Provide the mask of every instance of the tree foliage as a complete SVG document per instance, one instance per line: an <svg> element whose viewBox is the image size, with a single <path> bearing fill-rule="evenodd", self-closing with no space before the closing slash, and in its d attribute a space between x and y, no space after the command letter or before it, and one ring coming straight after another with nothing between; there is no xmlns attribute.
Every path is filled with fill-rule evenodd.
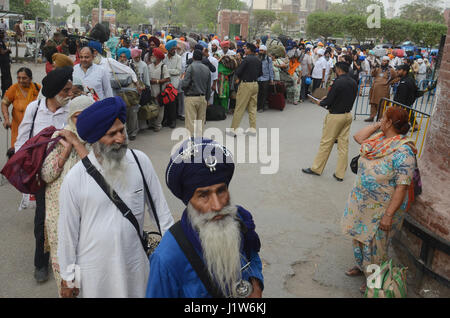
<svg viewBox="0 0 450 318"><path fill-rule="evenodd" d="M266 27L270 27L277 20L277 16L275 12L271 10L255 10L253 11L253 15L255 22L255 23L258 29L263 29Z"/></svg>
<svg viewBox="0 0 450 318"><path fill-rule="evenodd" d="M33 20L37 17L44 19L48 18L50 15L50 10L49 8L50 4L50 0L32 0L27 4L22 0L15 0L10 2L10 11L24 14L25 19L29 19Z"/></svg>
<svg viewBox="0 0 450 318"><path fill-rule="evenodd" d="M102 8L105 9L113 9L117 12L119 12L130 9L130 4L128 0L106 0L102 1ZM79 5L81 10L81 16L83 17L87 17L92 15L92 9L94 8L98 8L99 4L99 0L75 0L75 3Z"/></svg>
<svg viewBox="0 0 450 318"><path fill-rule="evenodd" d="M369 6L374 4L380 6L381 10L381 17L385 17L385 12L383 2L379 0L349 0L342 3L329 3L327 12L344 15L357 15L366 16L368 15L367 10Z"/></svg>
<svg viewBox="0 0 450 318"><path fill-rule="evenodd" d="M405 5L400 8L400 17L414 22L429 22L441 24L445 24L445 20L443 14L442 9L437 6L441 1L433 0L416 0L411 3Z"/></svg>
<svg viewBox="0 0 450 318"><path fill-rule="evenodd" d="M280 24L283 31L285 32L290 31L288 30L292 28L299 22L299 18L297 14L288 12L281 12L277 14L277 20Z"/></svg>
<svg viewBox="0 0 450 318"><path fill-rule="evenodd" d="M362 42L369 39L378 39L396 45L408 40L412 41L418 45L429 47L439 44L442 35L446 33L447 28L445 24L429 23L431 22L415 23L401 18L389 19L381 18L380 28L369 28L367 25L367 18L359 15L343 15L335 13L316 12L309 15L307 21L307 35L314 38L320 37L326 40L330 37L337 36L346 35L359 42Z"/></svg>

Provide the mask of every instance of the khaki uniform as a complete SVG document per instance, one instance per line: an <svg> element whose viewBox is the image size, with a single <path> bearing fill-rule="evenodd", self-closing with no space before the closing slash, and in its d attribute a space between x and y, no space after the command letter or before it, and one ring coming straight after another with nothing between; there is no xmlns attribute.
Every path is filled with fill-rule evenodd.
<svg viewBox="0 0 450 318"><path fill-rule="evenodd" d="M338 161L335 173L336 177L343 179L348 165L348 148L350 128L352 123L352 113L346 113L344 114L327 114L324 122L321 142L320 143L320 147L315 159L311 168L312 171L320 175L322 174L336 140L338 141Z"/></svg>
<svg viewBox="0 0 450 318"><path fill-rule="evenodd" d="M257 103L258 91L259 87L257 82L241 82L237 93L236 102L236 106L232 122L231 128L235 129L239 127L241 121L245 111L247 110L249 115L249 122L250 128L256 129L256 121Z"/></svg>

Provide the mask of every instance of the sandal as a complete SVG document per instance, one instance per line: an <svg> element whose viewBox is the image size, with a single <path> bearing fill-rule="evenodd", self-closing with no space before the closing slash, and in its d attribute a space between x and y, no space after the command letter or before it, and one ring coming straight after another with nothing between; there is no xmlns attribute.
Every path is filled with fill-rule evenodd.
<svg viewBox="0 0 450 318"><path fill-rule="evenodd" d="M365 282L360 288L361 289L359 289L362 294L365 294L367 287Z"/></svg>
<svg viewBox="0 0 450 318"><path fill-rule="evenodd" d="M346 275L350 277L360 276L364 274L363 273L357 266L355 266L349 270L345 272L345 276Z"/></svg>

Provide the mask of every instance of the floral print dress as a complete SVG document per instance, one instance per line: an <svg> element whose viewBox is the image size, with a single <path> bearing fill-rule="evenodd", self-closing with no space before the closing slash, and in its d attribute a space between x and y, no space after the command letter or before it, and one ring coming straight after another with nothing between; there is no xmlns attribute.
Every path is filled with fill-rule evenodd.
<svg viewBox="0 0 450 318"><path fill-rule="evenodd" d="M343 233L353 239L353 249L357 265L362 271L368 264L379 264L387 258L388 235L390 237L401 227L408 204L408 196L407 194L401 206L394 216L391 231L387 233L379 229L380 222L392 199L396 186L401 185L411 185L414 171L416 167L415 148L406 137L400 135L388 140L382 133L378 133L368 140L375 143L377 148L375 153L370 151L363 154L368 149L374 149L370 143L362 145L362 154L358 163L358 173L354 187L350 193L341 223Z"/></svg>

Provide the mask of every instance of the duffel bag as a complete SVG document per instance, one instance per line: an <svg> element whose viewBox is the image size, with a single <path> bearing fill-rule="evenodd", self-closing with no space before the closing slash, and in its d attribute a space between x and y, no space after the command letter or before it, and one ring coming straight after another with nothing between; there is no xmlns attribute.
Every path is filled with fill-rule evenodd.
<svg viewBox="0 0 450 318"><path fill-rule="evenodd" d="M212 106L208 106L206 110L206 120L209 121L218 121L225 120L226 118L226 110L220 105L210 105Z"/></svg>
<svg viewBox="0 0 450 318"><path fill-rule="evenodd" d="M154 103L152 103L140 107L138 113L138 119L141 120L150 120L155 118L158 117L159 112L160 110L160 106Z"/></svg>

